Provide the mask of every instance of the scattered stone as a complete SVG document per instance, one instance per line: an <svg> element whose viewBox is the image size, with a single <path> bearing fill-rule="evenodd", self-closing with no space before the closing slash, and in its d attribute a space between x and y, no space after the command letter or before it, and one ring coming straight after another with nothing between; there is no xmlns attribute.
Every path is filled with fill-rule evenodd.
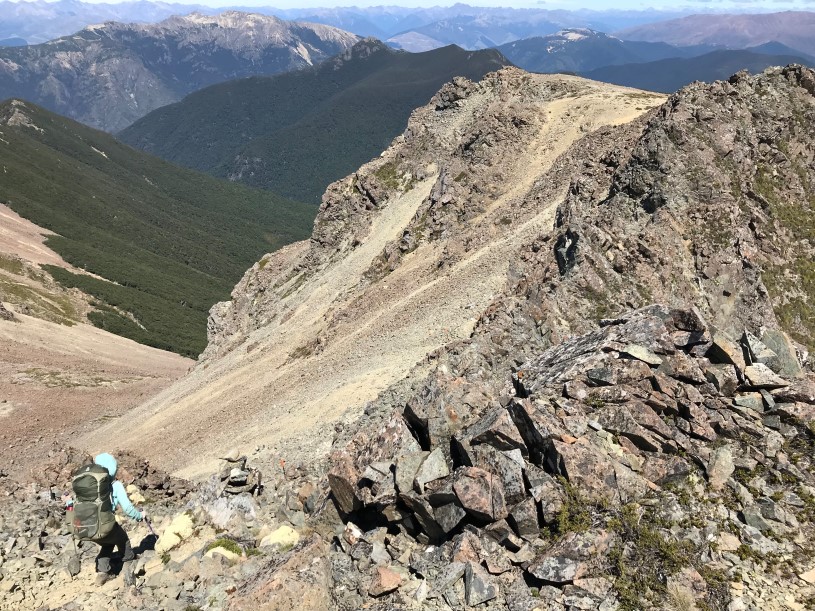
<svg viewBox="0 0 815 611"><path fill-rule="evenodd" d="M402 576L389 567L381 566L377 566L374 576L369 587L369 592L371 596L378 597L398 589L402 583Z"/></svg>

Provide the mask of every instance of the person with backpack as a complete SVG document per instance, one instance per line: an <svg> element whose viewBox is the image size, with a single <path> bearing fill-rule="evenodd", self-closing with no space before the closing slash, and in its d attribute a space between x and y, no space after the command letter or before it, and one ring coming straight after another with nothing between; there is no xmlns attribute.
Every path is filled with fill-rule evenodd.
<svg viewBox="0 0 815 611"><path fill-rule="evenodd" d="M126 585L132 585L133 579L131 564L135 557L129 538L125 530L117 522L115 516L116 507L120 507L127 516L139 522L147 519L146 513L135 508L130 501L122 483L114 478L119 468L116 459L107 452L95 457L93 464L84 465L75 472L72 481L72 486L75 497L73 505L68 507L73 534L77 539L93 541L101 547L96 560L96 585L102 585L111 578L111 560L115 547L122 554L123 566L122 571Z"/></svg>

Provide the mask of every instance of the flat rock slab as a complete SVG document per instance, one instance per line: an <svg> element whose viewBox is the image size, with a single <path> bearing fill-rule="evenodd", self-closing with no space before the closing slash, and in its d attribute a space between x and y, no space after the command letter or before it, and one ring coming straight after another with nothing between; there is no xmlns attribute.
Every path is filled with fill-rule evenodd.
<svg viewBox="0 0 815 611"><path fill-rule="evenodd" d="M663 359L643 346L635 344L628 344L622 351L622 353L653 366L658 366L663 363Z"/></svg>
<svg viewBox="0 0 815 611"><path fill-rule="evenodd" d="M756 363L745 368L745 375L750 386L755 389L774 389L789 386L788 382L773 372L768 366L761 363Z"/></svg>

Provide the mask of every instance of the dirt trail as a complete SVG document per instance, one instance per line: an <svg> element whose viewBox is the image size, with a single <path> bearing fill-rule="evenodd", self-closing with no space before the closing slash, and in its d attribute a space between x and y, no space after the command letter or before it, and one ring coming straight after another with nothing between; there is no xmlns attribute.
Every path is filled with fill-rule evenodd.
<svg viewBox="0 0 815 611"><path fill-rule="evenodd" d="M304 286L282 301L293 309L289 317L253 332L242 345L220 358L203 365L146 404L83 440L93 448L120 426L133 431L136 442L123 442L124 448L136 449L182 476L197 477L212 470L217 455L236 445L248 452L261 445L289 456L317 456L330 447L333 423L348 410L359 411L380 392L401 379L430 352L452 340L468 337L480 313L505 284L508 265L519 245L552 227L555 211L569 184L551 185L554 196L493 239L481 239L454 264L439 270L438 264L444 257L444 243L425 244L403 258L398 268L381 281L369 286L359 280L388 242L399 238L436 179L431 169L430 177L399 198L391 199L374 221L369 236L359 248L310 277ZM471 223L473 235L490 235L502 214L525 201L536 180L582 135L601 126L629 122L663 99L658 96L645 97L634 90L592 83L572 97L541 104L539 132L507 160L508 190L496 197L486 211ZM452 139L464 126L458 120L446 127ZM313 349L318 338L323 340L320 351Z"/></svg>

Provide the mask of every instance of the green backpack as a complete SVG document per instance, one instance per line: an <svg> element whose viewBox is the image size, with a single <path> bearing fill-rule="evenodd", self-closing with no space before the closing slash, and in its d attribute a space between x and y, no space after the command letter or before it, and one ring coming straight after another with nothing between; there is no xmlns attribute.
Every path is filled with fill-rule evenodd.
<svg viewBox="0 0 815 611"><path fill-rule="evenodd" d="M75 498L73 511L72 528L75 536L80 540L98 540L107 536L112 530L116 522L111 500L112 480L106 468L96 464L90 464L80 467L74 474L72 480L72 486Z"/></svg>

